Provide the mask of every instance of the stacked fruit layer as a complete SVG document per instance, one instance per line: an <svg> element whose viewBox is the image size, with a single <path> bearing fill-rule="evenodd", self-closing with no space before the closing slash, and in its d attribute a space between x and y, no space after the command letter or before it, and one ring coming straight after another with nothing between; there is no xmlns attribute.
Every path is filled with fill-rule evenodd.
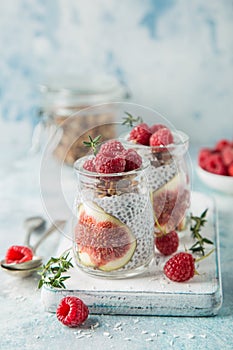
<svg viewBox="0 0 233 350"><path fill-rule="evenodd" d="M142 159L135 149L125 149L121 142L117 140L111 140L101 145L97 153L83 162L83 167L86 171L87 178L90 179L89 175L92 171L91 179L94 181L91 185L86 181L82 190L82 198L78 206L78 222L75 229L75 235L77 259L82 266L86 266L90 270L109 272L117 270L129 271L129 272L146 265L153 259L154 253L154 238L153 236L154 226L152 207L150 201L149 188L145 179L144 172L138 169L142 166Z"/></svg>
<svg viewBox="0 0 233 350"><path fill-rule="evenodd" d="M186 144L182 145L182 140L176 140L171 131L168 127L162 124L156 124L149 126L145 123L140 123L132 128L126 139L135 147L141 156L147 158L151 164L147 172L149 185L152 192L153 206L156 221L155 228L156 232L162 231L168 233L173 230L182 225L183 220L187 209L190 203L190 198L189 182L182 157L186 150ZM176 150L177 145L180 151L183 145L183 151L179 154ZM146 146L148 147L141 147L141 145Z"/></svg>

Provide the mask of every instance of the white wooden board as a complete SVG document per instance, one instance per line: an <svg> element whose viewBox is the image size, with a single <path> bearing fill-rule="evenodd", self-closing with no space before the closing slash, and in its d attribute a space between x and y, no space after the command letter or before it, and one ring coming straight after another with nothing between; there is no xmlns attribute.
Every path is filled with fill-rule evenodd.
<svg viewBox="0 0 233 350"><path fill-rule="evenodd" d="M43 287L41 295L45 310L51 312L55 312L60 299L64 296L69 295L74 295L82 299L88 306L91 313L102 314L152 315L187 316L211 316L216 315L222 303L222 293L219 254L219 241L217 215L215 205L212 199L201 193L192 192L191 206L190 210L193 215L199 215L208 207L207 223L202 230L202 235L212 240L215 245L216 251L196 266L199 274L189 281L184 283L178 283L168 280L163 273L163 266L168 257L164 257L156 253L154 262L144 275L126 279L106 279L90 276L83 272L78 267L68 270L71 278L66 281L66 289L59 289ZM180 233L180 243L179 250L183 250L190 247L193 243L190 230L188 229ZM66 249L70 247L73 243L66 237L61 239L58 251L58 255ZM67 227L67 233L70 227Z"/></svg>

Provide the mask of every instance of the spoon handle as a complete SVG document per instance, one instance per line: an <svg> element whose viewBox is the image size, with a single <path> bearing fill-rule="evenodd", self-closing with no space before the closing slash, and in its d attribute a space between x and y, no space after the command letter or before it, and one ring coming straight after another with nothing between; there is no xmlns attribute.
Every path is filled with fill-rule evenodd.
<svg viewBox="0 0 233 350"><path fill-rule="evenodd" d="M52 225L41 237L34 246L33 249L34 252L36 252L36 251L39 246L51 233L60 228L64 225L66 221L62 220L58 220L56 221L55 221Z"/></svg>
<svg viewBox="0 0 233 350"><path fill-rule="evenodd" d="M29 228L25 237L24 244L26 246L30 246L30 237L32 233L34 230L34 228L30 228L30 230Z"/></svg>

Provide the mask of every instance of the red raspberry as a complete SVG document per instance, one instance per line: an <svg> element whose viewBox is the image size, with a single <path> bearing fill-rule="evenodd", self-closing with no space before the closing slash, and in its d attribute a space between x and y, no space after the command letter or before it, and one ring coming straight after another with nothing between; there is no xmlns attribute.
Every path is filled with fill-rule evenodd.
<svg viewBox="0 0 233 350"><path fill-rule="evenodd" d="M206 162L208 159L208 158L212 153L211 149L207 148L203 148L199 151L198 158L198 162L199 166L203 168L204 170L205 168Z"/></svg>
<svg viewBox="0 0 233 350"><path fill-rule="evenodd" d="M176 231L172 231L167 234L165 234L161 236L157 236L155 239L155 243L156 247L163 255L167 256L172 254L176 252L178 248L179 244L179 239L178 235Z"/></svg>
<svg viewBox="0 0 233 350"><path fill-rule="evenodd" d="M150 130L152 134L156 132L158 130L163 128L167 128L165 125L161 124L155 124L151 126L150 129Z"/></svg>
<svg viewBox="0 0 233 350"><path fill-rule="evenodd" d="M233 147L229 146L227 146L223 148L221 152L223 163L227 166L229 166L232 162L233 164Z"/></svg>
<svg viewBox="0 0 233 350"><path fill-rule="evenodd" d="M180 252L171 257L166 263L164 267L164 272L165 274L170 280L178 282L182 282L186 281L190 279L194 276L195 272L195 260L191 254L189 253L184 252Z"/></svg>
<svg viewBox="0 0 233 350"><path fill-rule="evenodd" d="M230 141L226 140L227 139L223 139L221 140L220 140L216 143L215 148L215 150L219 151L223 151L221 150L227 146L230 146L231 145Z"/></svg>
<svg viewBox="0 0 233 350"><path fill-rule="evenodd" d="M104 154L105 156L109 157L113 157L117 155L122 153L125 150L123 146L120 141L114 140L110 140L103 144L102 144L98 153Z"/></svg>
<svg viewBox="0 0 233 350"><path fill-rule="evenodd" d="M98 153L95 159L95 167L97 172L102 173L108 174L109 173L115 173L124 172L126 163L126 161L122 155L118 155L113 158L109 157L106 156L101 153Z"/></svg>
<svg viewBox="0 0 233 350"><path fill-rule="evenodd" d="M171 132L168 128L162 128L158 130L150 137L150 146L165 146L169 144L173 143L173 136Z"/></svg>
<svg viewBox="0 0 233 350"><path fill-rule="evenodd" d="M126 162L125 169L125 171L129 171L134 170L140 168L140 167L142 163L142 159L140 155L133 149L128 149L123 152L123 156Z"/></svg>
<svg viewBox="0 0 233 350"><path fill-rule="evenodd" d="M129 140L130 140L143 145L149 145L149 140L152 133L151 132L149 127L146 123L142 123L140 124L139 124L132 129L129 135Z"/></svg>
<svg viewBox="0 0 233 350"><path fill-rule="evenodd" d="M226 170L228 170L228 174L229 176L233 176L233 162L229 167L228 165L228 169Z"/></svg>
<svg viewBox="0 0 233 350"><path fill-rule="evenodd" d="M14 245L9 248L6 253L5 260L7 264L14 263L22 263L33 259L33 253L32 249L26 246L20 246Z"/></svg>
<svg viewBox="0 0 233 350"><path fill-rule="evenodd" d="M89 171L92 172L96 172L95 164L94 159L89 159L85 161L83 165L83 167L84 169Z"/></svg>
<svg viewBox="0 0 233 350"><path fill-rule="evenodd" d="M224 164L223 163L222 159L219 153L213 153L215 154L211 154L206 161L205 165L205 169L210 172L216 174L221 175L225 175L227 174L227 170Z"/></svg>
<svg viewBox="0 0 233 350"><path fill-rule="evenodd" d="M57 317L60 322L69 327L76 327L81 324L87 319L89 312L88 307L84 304L82 300L76 297L72 296L68 296L63 298L60 302L56 312Z"/></svg>

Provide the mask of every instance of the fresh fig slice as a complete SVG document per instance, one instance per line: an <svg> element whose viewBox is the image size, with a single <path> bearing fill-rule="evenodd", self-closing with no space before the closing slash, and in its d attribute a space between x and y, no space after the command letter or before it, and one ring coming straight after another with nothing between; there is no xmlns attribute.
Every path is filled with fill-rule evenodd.
<svg viewBox="0 0 233 350"><path fill-rule="evenodd" d="M189 199L190 195L186 185L184 176L180 173L177 173L172 179L156 191L153 192L153 206L156 223L155 224L155 230L156 232L160 231L167 232L167 233L177 228L184 218L187 209L189 205Z"/></svg>
<svg viewBox="0 0 233 350"><path fill-rule="evenodd" d="M78 257L82 265L106 271L111 271L119 269L125 266L131 260L136 248L136 240L129 227L113 216L107 213L95 203L89 201L82 204L78 207L78 223L75 230L75 238L78 249Z"/></svg>

